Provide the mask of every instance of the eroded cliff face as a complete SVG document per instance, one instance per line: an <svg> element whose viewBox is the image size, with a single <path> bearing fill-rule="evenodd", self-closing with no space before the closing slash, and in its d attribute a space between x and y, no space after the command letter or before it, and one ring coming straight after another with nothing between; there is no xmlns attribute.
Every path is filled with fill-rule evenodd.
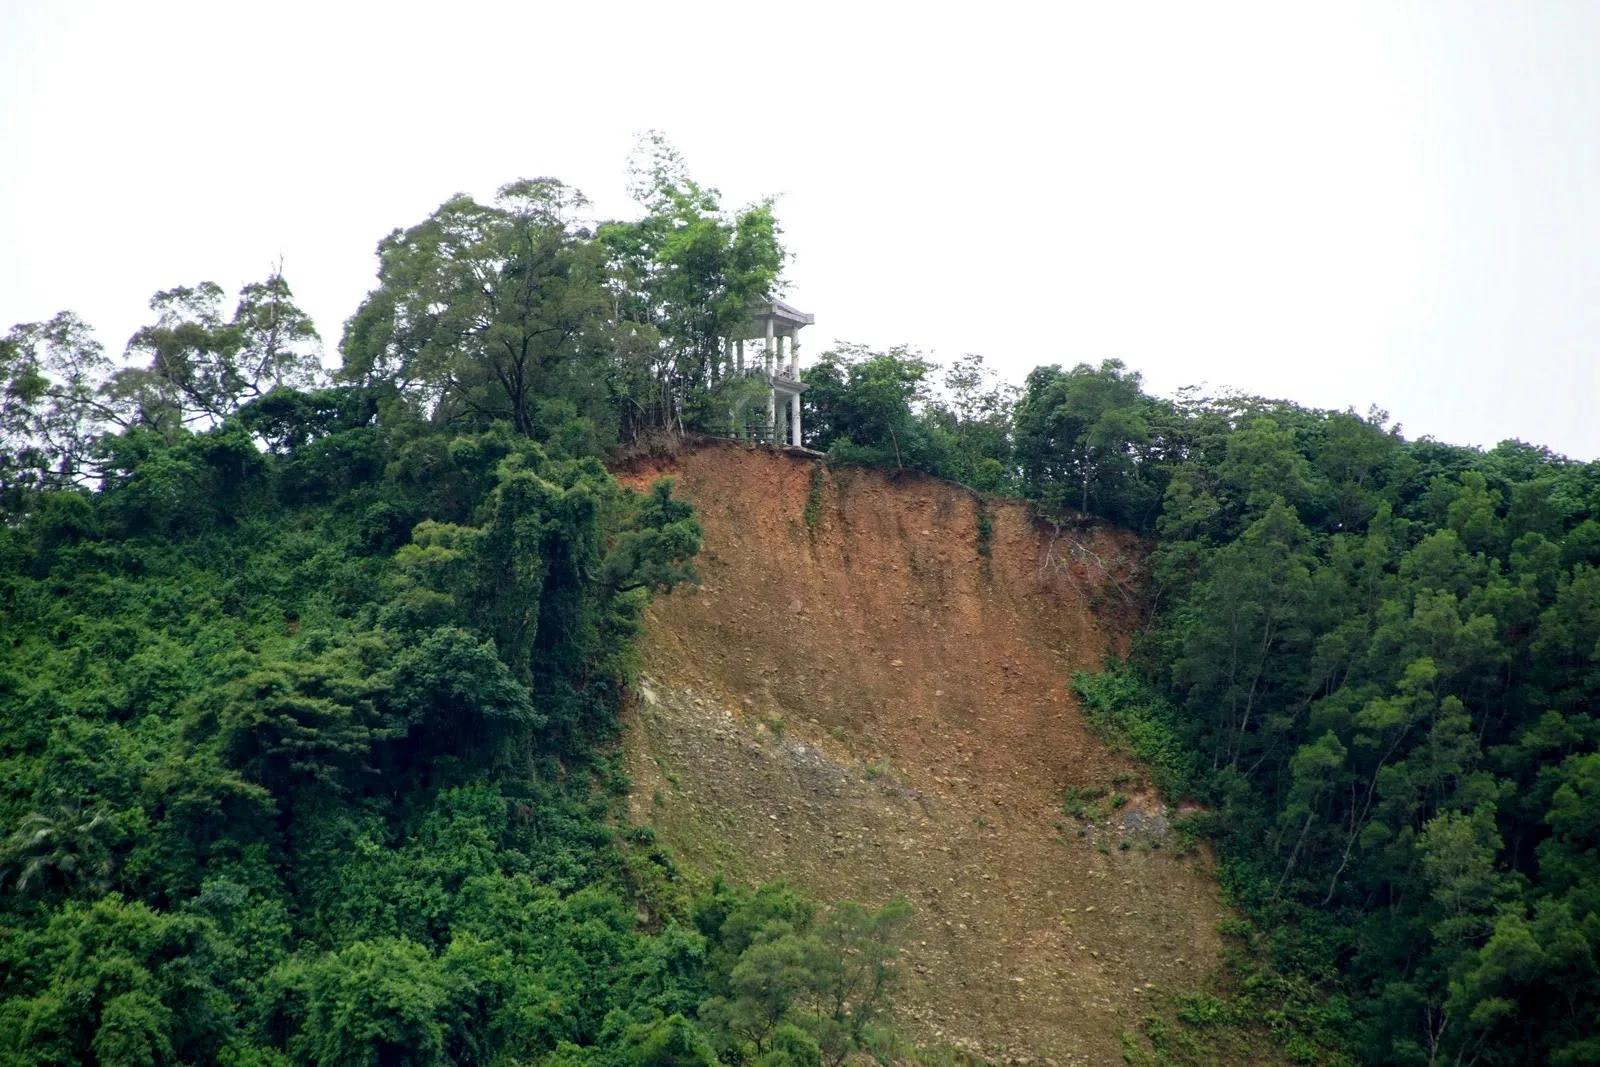
<svg viewBox="0 0 1600 1067"><path fill-rule="evenodd" d="M1150 989L1199 986L1216 964L1221 907L1205 854L1181 849L1137 767L1099 742L1086 726L1068 684L1073 669L1095 669L1120 639L1117 609L1137 551L1131 538L1103 528L1060 530L1037 523L1020 503L988 502L936 479L856 469L829 470L812 459L714 443L618 472L641 489L660 474L674 474L705 528L700 587L657 599L644 643L644 678L624 728L635 821L650 825L691 869L724 871L749 882L785 878L824 900L850 898L875 905L903 891L918 911L902 961L901 1028L922 1042L961 1045L988 1057L1042 1058L1061 1063L1120 1063L1121 1035L1147 1014ZM1106 792L1081 821L1062 811L1067 790Z"/></svg>

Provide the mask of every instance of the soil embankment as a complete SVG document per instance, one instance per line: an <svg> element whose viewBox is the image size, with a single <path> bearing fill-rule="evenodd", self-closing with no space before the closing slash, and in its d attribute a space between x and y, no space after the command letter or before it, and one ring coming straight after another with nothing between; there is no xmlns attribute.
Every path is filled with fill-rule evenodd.
<svg viewBox="0 0 1600 1067"><path fill-rule="evenodd" d="M804 457L709 444L618 473L640 489L661 473L674 474L705 528L700 587L656 600L644 644L644 678L625 733L635 821L651 825L690 867L755 881L784 878L825 899L851 898L873 905L903 891L918 911L902 961L901 1027L922 1042L958 1045L987 1057L1099 1064L1121 1062L1121 1037L1148 1012L1149 989L1198 987L1218 960L1220 906L1204 853L1181 850L1133 764L1102 745L1086 727L1067 683L1073 669L1093 669L1119 640L1114 611L1094 612L1094 603L1115 605L1135 555L1131 539L1102 527L1063 532L1039 526L1020 503L988 502L938 480L857 469L829 470ZM1082 821L1062 812L1067 790L1105 792Z"/></svg>

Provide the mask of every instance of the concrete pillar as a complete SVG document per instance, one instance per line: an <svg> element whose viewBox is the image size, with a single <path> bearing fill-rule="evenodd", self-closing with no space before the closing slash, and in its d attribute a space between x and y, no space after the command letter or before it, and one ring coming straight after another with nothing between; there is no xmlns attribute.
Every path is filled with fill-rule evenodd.
<svg viewBox="0 0 1600 1067"><path fill-rule="evenodd" d="M745 368L745 360L744 339L739 339L736 343L736 370L741 376Z"/></svg>
<svg viewBox="0 0 1600 1067"><path fill-rule="evenodd" d="M799 379L798 368L798 328L792 328L789 337L790 377L795 380Z"/></svg>
<svg viewBox="0 0 1600 1067"><path fill-rule="evenodd" d="M732 374L734 365L733 358L733 342L731 338L725 338L723 343L722 364L721 376L725 377Z"/></svg>
<svg viewBox="0 0 1600 1067"><path fill-rule="evenodd" d="M790 402L790 421L791 443L798 448L802 445L801 418L801 400L799 392L791 395Z"/></svg>
<svg viewBox="0 0 1600 1067"><path fill-rule="evenodd" d="M777 447L779 443L777 435L777 421L776 390L769 387L769 392L767 400L767 424L769 432L769 443L771 447Z"/></svg>
<svg viewBox="0 0 1600 1067"><path fill-rule="evenodd" d="M765 323L765 345L764 364L766 372L770 377L775 371L775 347L774 320L769 316Z"/></svg>

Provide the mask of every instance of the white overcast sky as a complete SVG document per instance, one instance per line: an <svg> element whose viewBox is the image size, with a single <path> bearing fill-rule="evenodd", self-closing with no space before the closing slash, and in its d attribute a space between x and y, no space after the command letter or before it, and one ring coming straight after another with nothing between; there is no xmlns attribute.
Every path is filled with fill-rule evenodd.
<svg viewBox="0 0 1600 1067"><path fill-rule="evenodd" d="M1326 407L1382 405L1414 435L1485 446L1515 436L1585 459L1599 457L1600 235L1600 2L1302 3L756 4L208 2L0 0L0 327L74 308L119 352L155 290L211 278L233 291L278 261L333 353L344 321L374 281L374 244L394 227L413 225L456 190L483 196L516 177L553 175L587 192L601 217L629 215L624 167L636 130L659 127L731 204L774 195L791 252L789 300L818 317L801 347L814 353L833 339L918 346L941 360L976 351L1016 382L1035 364L1124 359L1159 393L1199 381Z"/></svg>

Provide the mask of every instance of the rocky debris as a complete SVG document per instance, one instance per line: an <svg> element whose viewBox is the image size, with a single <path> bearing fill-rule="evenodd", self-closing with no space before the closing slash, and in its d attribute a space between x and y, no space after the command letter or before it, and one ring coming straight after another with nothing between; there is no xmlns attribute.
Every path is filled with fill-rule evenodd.
<svg viewBox="0 0 1600 1067"><path fill-rule="evenodd" d="M1066 785L1107 786L1136 770L1098 743L1079 715L1068 688L1070 670L1091 669L1122 640L1116 622L1081 610L1078 584L1100 579L1050 566L1042 533L1019 503L991 501L991 556L979 561L971 494L932 480L856 470L827 472L816 522L804 521L812 464L730 446L681 454L675 466L623 473L641 487L661 472L675 473L706 528L700 571L716 596L658 598L643 645L645 672L624 729L634 821L653 825L690 873L722 871L740 880L790 879L817 897L878 903L901 891L917 906L914 933L902 956L901 1026L917 1041L988 1061L1055 1065L1120 1062L1120 1033L1148 1010L1149 988L1197 986L1217 959L1219 906L1204 854L1181 858L1176 849L1117 848L1122 839L1154 843L1169 832L1170 812L1138 793L1077 836L1060 803ZM1130 559L1135 550L1104 530L1086 529L1101 559Z"/></svg>

